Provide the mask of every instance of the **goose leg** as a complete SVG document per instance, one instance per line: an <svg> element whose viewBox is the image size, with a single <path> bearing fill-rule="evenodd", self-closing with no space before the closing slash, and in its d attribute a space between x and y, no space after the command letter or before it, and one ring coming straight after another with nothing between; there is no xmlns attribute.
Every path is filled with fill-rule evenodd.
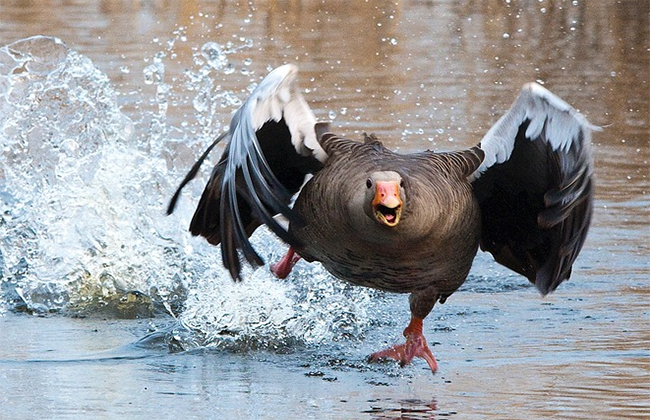
<svg viewBox="0 0 650 420"><path fill-rule="evenodd" d="M277 278L282 279L286 278L290 273L294 265L299 261L301 257L296 253L293 247L290 247L286 254L281 260L274 264L270 264L270 270Z"/></svg>
<svg viewBox="0 0 650 420"><path fill-rule="evenodd" d="M437 369L437 363L432 353L429 348L425 338L422 332L423 319L412 315L411 321L402 334L406 337L406 344L396 345L384 350L372 354L368 357L370 362L376 362L382 359L389 358L397 360L403 366L410 363L414 357L419 357L426 360L432 372L435 373Z"/></svg>

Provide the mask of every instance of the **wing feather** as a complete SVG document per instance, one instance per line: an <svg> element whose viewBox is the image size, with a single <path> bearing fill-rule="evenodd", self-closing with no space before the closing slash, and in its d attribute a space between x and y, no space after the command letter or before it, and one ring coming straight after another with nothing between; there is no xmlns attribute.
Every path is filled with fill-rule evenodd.
<svg viewBox="0 0 650 420"><path fill-rule="evenodd" d="M524 86L519 96L511 107L485 135L479 146L485 153L485 159L473 176L473 186L482 211L481 248L493 254L497 262L527 277L544 294L551 292L563 281L569 278L572 266L582 247L590 224L593 205L593 190L591 144L591 131L601 129L590 123L570 105L538 84L531 83Z"/></svg>
<svg viewBox="0 0 650 420"><path fill-rule="evenodd" d="M290 209L289 204L293 195L298 192L307 175L320 169L327 156L316 139L316 119L297 87L297 66L285 65L275 69L265 77L232 117L228 134L229 142L219 162L214 169L195 212L190 227L192 234L205 236L211 244L221 244L222 261L233 279L239 280L241 269L239 250L250 265L255 267L265 263L252 246L248 238L259 225L265 224L285 242L292 244L296 242L287 229L273 218L281 213L291 221L296 221L297 217ZM198 171L198 166L207 155L208 149L195 165L174 195L168 211L172 211L180 190Z"/></svg>

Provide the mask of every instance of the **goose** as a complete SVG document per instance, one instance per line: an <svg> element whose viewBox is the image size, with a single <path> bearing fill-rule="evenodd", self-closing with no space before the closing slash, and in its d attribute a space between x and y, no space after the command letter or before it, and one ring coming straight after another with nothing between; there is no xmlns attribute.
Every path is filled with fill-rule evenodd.
<svg viewBox="0 0 650 420"><path fill-rule="evenodd" d="M591 148L591 131L600 130L570 105L537 83L525 84L513 104L474 147L458 151L400 154L387 149L375 135L366 135L362 142L332 134L328 123L318 122L297 86L298 68L290 63L272 70L259 84L232 117L228 131L217 137L193 166L170 201L167 211L171 215L183 187L193 178L212 149L225 138L230 141L213 170L190 223L190 234L203 236L210 244L221 245L222 262L233 280L241 281L243 259L255 268L265 264L248 239L258 226L265 225L290 247L286 255L270 268L277 277L286 277L300 258L310 262L317 261L333 276L353 284L396 293L409 293L410 322L403 332L406 342L369 355L369 362L395 358L403 367L417 357L425 359L433 373L439 368L423 334L423 321L437 303L442 303L465 282L478 249L491 253L496 262L527 278L545 296L571 275L572 267L584 243L591 220L594 189Z"/></svg>

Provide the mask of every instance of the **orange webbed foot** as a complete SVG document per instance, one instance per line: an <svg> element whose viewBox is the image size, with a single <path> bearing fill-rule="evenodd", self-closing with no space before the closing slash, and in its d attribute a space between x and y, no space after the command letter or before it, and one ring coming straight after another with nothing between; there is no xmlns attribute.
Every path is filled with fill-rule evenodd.
<svg viewBox="0 0 650 420"><path fill-rule="evenodd" d="M301 257L297 254L296 254L294 248L290 247L286 254L281 260L274 264L270 264L270 269L274 276L280 279L284 279L289 275L292 270L293 266L299 261Z"/></svg>
<svg viewBox="0 0 650 420"><path fill-rule="evenodd" d="M404 335L406 338L406 344L395 345L387 349L372 354L368 357L370 362L376 362L382 359L391 358L399 362L401 367L410 364L413 358L418 357L425 359L433 373L437 372L437 363L434 356L429 348L426 340L422 332L422 319L413 317L410 324L404 331Z"/></svg>

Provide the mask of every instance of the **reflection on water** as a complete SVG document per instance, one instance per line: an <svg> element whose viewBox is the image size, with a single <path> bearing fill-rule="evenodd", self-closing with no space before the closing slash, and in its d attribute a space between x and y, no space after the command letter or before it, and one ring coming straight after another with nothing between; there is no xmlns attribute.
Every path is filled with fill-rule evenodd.
<svg viewBox="0 0 650 420"><path fill-rule="evenodd" d="M205 417L217 412L229 417L340 418L647 418L650 414L649 292L650 254L648 247L650 130L650 3L645 0L567 1L383 1L366 2L278 0L260 2L133 0L66 2L3 0L0 4L0 47L37 34L60 37L75 54L43 80L12 68L16 61L0 59L2 233L0 261L3 300L0 304L0 404L14 418L30 416L73 418L83 411L97 417L177 414ZM267 70L285 62L298 63L305 95L320 119L331 119L340 132L354 137L370 130L399 150L452 149L473 145L509 105L523 83L536 79L580 109L593 123L607 126L594 136L598 202L592 231L571 280L554 295L541 301L524 280L493 264L489 256L481 254L464 289L431 314L428 326L442 372L432 378L419 364L402 370L392 365L367 366L364 356L398 337L406 317L404 297L378 294L336 283L318 267L301 265L295 279L277 283L263 269L249 275L246 283L235 287L225 277L214 250L184 232L201 185L193 182L175 218L162 218L163 205L187 168ZM206 344L228 347L233 338L243 353L182 351ZM14 315L12 309L42 314L63 309L83 319L55 316L43 319ZM257 239L271 260L281 253L272 237L264 232ZM123 317L159 316L148 322L114 320ZM129 346L152 330L163 334ZM181 353L169 355L168 345Z"/></svg>
<svg viewBox="0 0 650 420"><path fill-rule="evenodd" d="M437 412L437 405L435 401L429 402L414 399L393 401L389 397L382 401L378 401L368 400L372 408L363 412L372 414L371 418L378 419L435 419L436 417L449 416L458 413L454 412L445 413ZM372 403L380 403L375 405Z"/></svg>

